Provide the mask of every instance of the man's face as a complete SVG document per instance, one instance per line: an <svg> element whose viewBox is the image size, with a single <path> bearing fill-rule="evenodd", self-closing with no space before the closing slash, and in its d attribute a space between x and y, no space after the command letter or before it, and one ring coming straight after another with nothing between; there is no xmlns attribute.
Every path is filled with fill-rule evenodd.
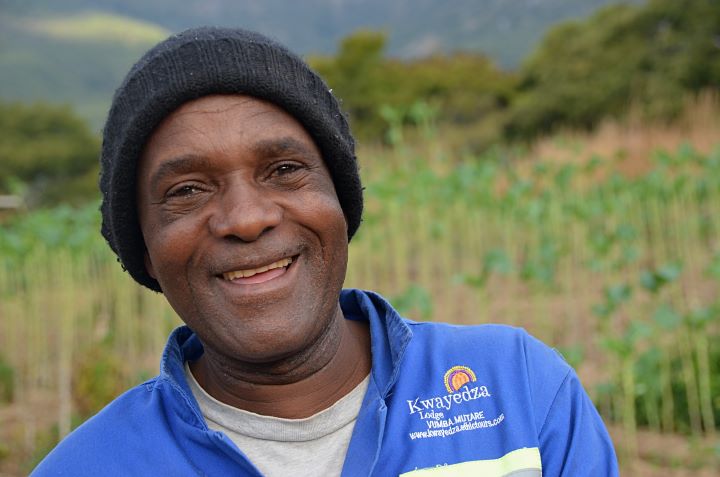
<svg viewBox="0 0 720 477"><path fill-rule="evenodd" d="M312 138L293 117L272 104L245 96L207 96L183 105L160 124L146 145L138 170L138 203L141 226L147 248L146 264L151 275L158 280L166 297L181 318L198 334L204 345L225 356L253 363L271 362L304 350L318 338L337 313L339 293L345 276L347 257L347 227L330 175Z"/></svg>

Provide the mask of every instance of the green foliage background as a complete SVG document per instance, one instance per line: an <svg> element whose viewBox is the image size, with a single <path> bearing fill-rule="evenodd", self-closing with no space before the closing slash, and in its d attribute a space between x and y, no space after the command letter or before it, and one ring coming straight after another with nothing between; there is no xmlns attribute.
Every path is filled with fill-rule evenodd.
<svg viewBox="0 0 720 477"><path fill-rule="evenodd" d="M684 98L707 88L717 88L720 84L720 6L715 0L650 0L644 7L620 5L602 9L587 20L562 24L552 29L522 67L518 94L505 128L505 136L509 138L525 138L549 132L564 126L591 128L604 118L623 116L632 105L638 107L643 115L652 118L671 119L681 111Z"/></svg>
<svg viewBox="0 0 720 477"><path fill-rule="evenodd" d="M85 121L76 116L67 106L53 106L45 104L26 105L19 103L0 103L0 189L0 194L20 193L29 206L85 202L90 198L98 196L97 185L99 146L99 139L95 133L91 132Z"/></svg>

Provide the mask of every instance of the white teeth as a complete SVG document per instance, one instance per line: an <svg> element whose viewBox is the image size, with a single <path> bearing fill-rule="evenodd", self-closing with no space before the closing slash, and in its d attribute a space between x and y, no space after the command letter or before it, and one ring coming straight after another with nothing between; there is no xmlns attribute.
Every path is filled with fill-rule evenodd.
<svg viewBox="0 0 720 477"><path fill-rule="evenodd" d="M223 273L224 279L229 280L233 280L239 278L245 278L250 277L256 274L264 272L277 268L281 268L289 266L292 262L292 258L285 258L271 264L259 267L254 269L240 270L229 272Z"/></svg>

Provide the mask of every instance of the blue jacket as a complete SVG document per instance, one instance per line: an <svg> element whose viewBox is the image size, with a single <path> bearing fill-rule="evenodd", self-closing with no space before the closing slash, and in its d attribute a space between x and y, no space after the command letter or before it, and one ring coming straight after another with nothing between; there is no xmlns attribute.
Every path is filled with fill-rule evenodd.
<svg viewBox="0 0 720 477"><path fill-rule="evenodd" d="M384 476L505 475L540 476L570 476L617 476L616 455L603 423L573 371L558 354L520 329L499 325L461 326L433 323L415 323L402 318L378 295L357 290L343 290L340 304L347 319L370 321L373 365L369 386L356 422L343 469L343 476ZM124 393L62 441L33 472L33 476L163 475L256 476L260 474L225 434L208 429L183 373L183 361L195 359L202 353L202 345L190 329L182 326L173 332L163 354L159 376Z"/></svg>

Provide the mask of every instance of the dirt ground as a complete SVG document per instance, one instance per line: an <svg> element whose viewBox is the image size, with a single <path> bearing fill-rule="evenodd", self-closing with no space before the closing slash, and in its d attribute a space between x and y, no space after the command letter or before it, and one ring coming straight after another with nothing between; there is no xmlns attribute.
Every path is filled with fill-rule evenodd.
<svg viewBox="0 0 720 477"><path fill-rule="evenodd" d="M621 461L621 475L633 477L716 477L720 475L720 438L712 439L693 440L686 436L661 434L642 430L638 432L638 455L633 458L624 454L623 450L628 448L623 430L617 425L609 425L609 430Z"/></svg>
<svg viewBox="0 0 720 477"><path fill-rule="evenodd" d="M38 442L48 438L52 428L57 419L57 408L55 396L50 394L43 395L39 394L21 399L11 405L0 404L0 477L13 477L27 475Z"/></svg>

